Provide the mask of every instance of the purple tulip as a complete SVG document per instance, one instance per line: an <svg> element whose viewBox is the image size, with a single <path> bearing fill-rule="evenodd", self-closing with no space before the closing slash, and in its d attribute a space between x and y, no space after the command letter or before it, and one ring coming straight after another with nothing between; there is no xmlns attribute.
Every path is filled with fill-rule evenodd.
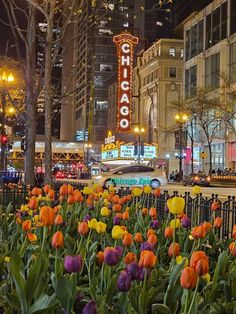
<svg viewBox="0 0 236 314"><path fill-rule="evenodd" d="M86 222L91 220L91 216L88 214L86 215L85 215L82 221L85 222Z"/></svg>
<svg viewBox="0 0 236 314"><path fill-rule="evenodd" d="M104 261L107 265L111 266L115 266L118 262L119 258L116 250L114 249L106 249L104 252Z"/></svg>
<svg viewBox="0 0 236 314"><path fill-rule="evenodd" d="M91 300L90 302L85 305L82 311L82 314L98 314L98 313L97 307L95 301Z"/></svg>
<svg viewBox="0 0 236 314"><path fill-rule="evenodd" d="M90 210L94 210L94 205L89 205L88 208Z"/></svg>
<svg viewBox="0 0 236 314"><path fill-rule="evenodd" d="M191 223L191 220L186 216L184 217L183 217L181 221L183 228L189 228Z"/></svg>
<svg viewBox="0 0 236 314"><path fill-rule="evenodd" d="M142 281L144 280L145 276L145 271L146 273L146 279L150 279L149 278L151 274L151 269L145 268L141 268L141 270L139 280Z"/></svg>
<svg viewBox="0 0 236 314"><path fill-rule="evenodd" d="M138 264L137 262L133 262L129 264L126 267L127 272L130 274L132 280L139 280L141 276L142 270L142 269Z"/></svg>
<svg viewBox="0 0 236 314"><path fill-rule="evenodd" d="M152 220L150 225L152 229L158 229L159 225L159 221L156 219L154 220Z"/></svg>
<svg viewBox="0 0 236 314"><path fill-rule="evenodd" d="M116 255L117 253L118 258L121 258L123 254L123 248L120 246L116 246L115 249Z"/></svg>
<svg viewBox="0 0 236 314"><path fill-rule="evenodd" d="M167 205L165 208L165 213L169 213L169 209Z"/></svg>
<svg viewBox="0 0 236 314"><path fill-rule="evenodd" d="M146 250L153 251L154 249L154 245L150 243L146 242L142 243L141 242L140 250L142 251Z"/></svg>
<svg viewBox="0 0 236 314"><path fill-rule="evenodd" d="M114 217L113 220L113 224L115 225L119 225L120 223L120 218L118 217Z"/></svg>
<svg viewBox="0 0 236 314"><path fill-rule="evenodd" d="M118 290L122 291L126 291L130 290L131 286L131 277L129 273L125 270L124 270L120 272L117 282L117 286Z"/></svg>
<svg viewBox="0 0 236 314"><path fill-rule="evenodd" d="M79 255L73 256L69 256L69 255L65 257L64 262L64 267L67 272L72 273L76 273L81 271L83 264L83 260L81 256Z"/></svg>

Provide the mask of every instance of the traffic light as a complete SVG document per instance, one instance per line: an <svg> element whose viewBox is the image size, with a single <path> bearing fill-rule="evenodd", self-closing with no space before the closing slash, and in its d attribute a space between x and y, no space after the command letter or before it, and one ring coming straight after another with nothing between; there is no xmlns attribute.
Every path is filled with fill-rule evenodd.
<svg viewBox="0 0 236 314"><path fill-rule="evenodd" d="M6 145L8 141L8 138L6 134L2 134L1 137L1 143L2 145Z"/></svg>

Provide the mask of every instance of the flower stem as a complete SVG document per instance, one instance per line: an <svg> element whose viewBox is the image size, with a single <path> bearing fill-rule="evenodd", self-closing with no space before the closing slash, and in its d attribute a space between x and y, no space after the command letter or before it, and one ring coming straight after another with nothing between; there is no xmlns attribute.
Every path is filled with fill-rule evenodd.
<svg viewBox="0 0 236 314"><path fill-rule="evenodd" d="M185 301L184 314L188 313L187 312L188 302L189 293L189 290L187 289Z"/></svg>
<svg viewBox="0 0 236 314"><path fill-rule="evenodd" d="M42 241L41 252L43 251L45 243L46 236L47 228L46 226L43 226L43 237Z"/></svg>
<svg viewBox="0 0 236 314"><path fill-rule="evenodd" d="M199 284L200 281L199 276L197 282L193 297L191 303L190 308L189 306L188 314L191 314L192 308L196 297Z"/></svg>

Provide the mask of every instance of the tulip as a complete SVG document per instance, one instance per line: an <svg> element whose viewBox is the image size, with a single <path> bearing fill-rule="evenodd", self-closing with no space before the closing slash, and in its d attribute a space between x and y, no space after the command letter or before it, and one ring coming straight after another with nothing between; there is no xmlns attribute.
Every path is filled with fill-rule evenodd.
<svg viewBox="0 0 236 314"><path fill-rule="evenodd" d="M117 225L115 225L112 230L112 238L116 240L121 239L122 239L126 232L119 226Z"/></svg>
<svg viewBox="0 0 236 314"><path fill-rule="evenodd" d="M176 229L180 228L180 220L178 219L174 219L170 221L170 226L172 229Z"/></svg>
<svg viewBox="0 0 236 314"><path fill-rule="evenodd" d="M147 216L148 210L147 208L143 208L142 210L142 214L145 216L146 214Z"/></svg>
<svg viewBox="0 0 236 314"><path fill-rule="evenodd" d="M217 228L221 228L223 221L221 217L216 217L214 221L214 227Z"/></svg>
<svg viewBox="0 0 236 314"><path fill-rule="evenodd" d="M233 239L236 239L236 223L233 227L232 236Z"/></svg>
<svg viewBox="0 0 236 314"><path fill-rule="evenodd" d="M176 243L171 243L170 247L169 245L168 254L170 257L174 257L173 256L175 257L179 255L180 253L180 247L179 243L178 243L174 242Z"/></svg>
<svg viewBox="0 0 236 314"><path fill-rule="evenodd" d="M94 229L95 231L97 227L97 223L98 223L96 219L94 218L92 219L87 222L88 224L89 229Z"/></svg>
<svg viewBox="0 0 236 314"><path fill-rule="evenodd" d="M153 252L151 251L145 250L143 251L142 251L140 255L139 266L146 268L153 268L155 266L157 259L157 258Z"/></svg>
<svg viewBox="0 0 236 314"><path fill-rule="evenodd" d="M129 233L128 233L124 235L123 240L123 245L127 247L131 246L132 244L132 235Z"/></svg>
<svg viewBox="0 0 236 314"><path fill-rule="evenodd" d="M151 224L151 228L154 229L158 229L159 225L159 221L156 219L152 221Z"/></svg>
<svg viewBox="0 0 236 314"><path fill-rule="evenodd" d="M113 224L115 225L119 225L120 223L120 218L115 216L113 219Z"/></svg>
<svg viewBox="0 0 236 314"><path fill-rule="evenodd" d="M82 311L82 314L98 314L98 311L95 301L91 300L93 301L91 301L85 305Z"/></svg>
<svg viewBox="0 0 236 314"><path fill-rule="evenodd" d="M87 186L86 185L83 189L83 191L82 191L84 195L88 195L93 193L93 192L92 188L91 188Z"/></svg>
<svg viewBox="0 0 236 314"><path fill-rule="evenodd" d="M133 262L129 264L126 267L127 272L130 274L132 280L139 280L141 276L142 269L138 264L137 262Z"/></svg>
<svg viewBox="0 0 236 314"><path fill-rule="evenodd" d="M123 254L123 248L120 246L116 246L114 249L119 259Z"/></svg>
<svg viewBox="0 0 236 314"><path fill-rule="evenodd" d="M176 263L179 264L181 264L184 260L185 262L184 267L187 267L189 265L189 261L188 258L184 257L180 255L176 256Z"/></svg>
<svg viewBox="0 0 236 314"><path fill-rule="evenodd" d="M105 264L109 265L110 266L115 266L118 262L119 258L117 252L116 253L115 249L111 248L106 248L104 251L104 260Z"/></svg>
<svg viewBox="0 0 236 314"><path fill-rule="evenodd" d="M27 237L30 242L34 242L37 241L37 235L32 233L27 233Z"/></svg>
<svg viewBox="0 0 236 314"><path fill-rule="evenodd" d="M204 228L207 233L210 229L212 229L212 227L211 223L210 223L206 221L201 225L204 227Z"/></svg>
<svg viewBox="0 0 236 314"><path fill-rule="evenodd" d="M101 234L99 233L105 233L107 225L104 223L100 221L97 223L96 229L97 233Z"/></svg>
<svg viewBox="0 0 236 314"><path fill-rule="evenodd" d="M181 223L183 227L184 228L189 228L191 224L191 220L186 216L185 216L181 219Z"/></svg>
<svg viewBox="0 0 236 314"><path fill-rule="evenodd" d="M120 195L114 195L112 199L112 200L114 203L118 203L119 199L120 199L119 196Z"/></svg>
<svg viewBox="0 0 236 314"><path fill-rule="evenodd" d="M201 188L198 186L196 185L192 187L192 191L194 195L195 194L196 195L201 193Z"/></svg>
<svg viewBox="0 0 236 314"><path fill-rule="evenodd" d="M55 191L52 189L50 189L47 194L48 198L51 200L53 200L55 196Z"/></svg>
<svg viewBox="0 0 236 314"><path fill-rule="evenodd" d="M165 230L165 237L166 239L170 239L173 238L174 229L170 227L166 227Z"/></svg>
<svg viewBox="0 0 236 314"><path fill-rule="evenodd" d="M126 220L130 219L129 218L129 211L127 210L125 211L124 211L123 215L123 219Z"/></svg>
<svg viewBox="0 0 236 314"><path fill-rule="evenodd" d="M236 255L236 246L235 242L231 242L229 245L229 248L228 246L231 255L235 257Z"/></svg>
<svg viewBox="0 0 236 314"><path fill-rule="evenodd" d="M148 250L151 251L155 250L154 249L154 245L150 243L146 242L142 243L141 242L140 251Z"/></svg>
<svg viewBox="0 0 236 314"><path fill-rule="evenodd" d="M55 216L54 209L50 207L46 206L44 206L40 208L40 212L39 214L40 218L40 222L45 226L50 226L54 224L54 220Z"/></svg>
<svg viewBox="0 0 236 314"><path fill-rule="evenodd" d="M57 225L61 225L63 223L63 219L62 215L58 214L55 218L55 224Z"/></svg>
<svg viewBox="0 0 236 314"><path fill-rule="evenodd" d="M119 291L126 291L130 290L131 286L131 277L129 273L125 270L121 271L118 277L117 283L117 287Z"/></svg>
<svg viewBox="0 0 236 314"><path fill-rule="evenodd" d="M155 197L160 197L161 193L161 192L160 188L156 188L153 192L153 195L157 196Z"/></svg>
<svg viewBox="0 0 236 314"><path fill-rule="evenodd" d="M35 209L37 208L37 202L38 204L37 197L36 196L32 196L29 201L29 205L28 205L30 209L34 210Z"/></svg>
<svg viewBox="0 0 236 314"><path fill-rule="evenodd" d="M200 239L205 237L206 235L206 231L203 225L199 225L201 226L197 226L193 228L191 232L192 236L196 239Z"/></svg>
<svg viewBox="0 0 236 314"><path fill-rule="evenodd" d="M140 195L143 193L143 189L136 187L132 189L132 194L136 197L142 196Z"/></svg>
<svg viewBox="0 0 236 314"><path fill-rule="evenodd" d="M50 191L51 187L49 184L46 184L43 188L43 190L46 194Z"/></svg>
<svg viewBox="0 0 236 314"><path fill-rule="evenodd" d="M65 257L64 262L64 267L67 272L72 273L77 273L81 271L82 270L83 262L83 258L79 255L73 256L69 256L69 255Z"/></svg>
<svg viewBox="0 0 236 314"><path fill-rule="evenodd" d="M110 212L108 208L106 207L102 207L101 210L101 216L105 217L109 216Z"/></svg>
<svg viewBox="0 0 236 314"><path fill-rule="evenodd" d="M148 237L152 234L155 234L155 230L151 229L148 229L147 233L147 237Z"/></svg>
<svg viewBox="0 0 236 314"><path fill-rule="evenodd" d="M128 252L125 257L124 259L124 263L127 265L132 263L136 261L137 257L136 257L135 253L132 252Z"/></svg>
<svg viewBox="0 0 236 314"><path fill-rule="evenodd" d="M211 278L209 273L205 274L203 277L202 275L202 279L204 279L208 284L210 282Z"/></svg>
<svg viewBox="0 0 236 314"><path fill-rule="evenodd" d="M23 221L22 225L22 229L25 231L27 231L31 230L31 220L27 219L28 220Z"/></svg>
<svg viewBox="0 0 236 314"><path fill-rule="evenodd" d="M60 187L59 192L60 196L66 196L67 194L67 186L68 185L64 184Z"/></svg>
<svg viewBox="0 0 236 314"><path fill-rule="evenodd" d="M196 286L198 278L197 274L192 267L187 267L183 269L180 279L180 283L183 288L186 289L194 289Z"/></svg>
<svg viewBox="0 0 236 314"><path fill-rule="evenodd" d="M148 186L144 186L143 192L146 194L150 194L152 191L152 190L151 186L147 185Z"/></svg>
<svg viewBox="0 0 236 314"><path fill-rule="evenodd" d="M90 220L91 220L91 216L88 214L86 214L83 219L83 220L81 221L86 222Z"/></svg>
<svg viewBox="0 0 236 314"><path fill-rule="evenodd" d="M201 251L194 251L192 255L190 261L190 267L192 267L198 274L200 276L204 275L209 272L209 260L205 252Z"/></svg>
<svg viewBox="0 0 236 314"><path fill-rule="evenodd" d="M169 212L175 215L178 215L183 213L185 205L185 201L183 197L178 197L174 196L176 197L170 198L167 201L167 205L169 209Z"/></svg>
<svg viewBox="0 0 236 314"><path fill-rule="evenodd" d="M151 207L149 210L149 214L151 218L152 217L154 219L158 218L157 217L157 211L155 207Z"/></svg>
<svg viewBox="0 0 236 314"><path fill-rule="evenodd" d="M142 236L143 235L139 232L135 234L134 239L135 242L140 243L143 241Z"/></svg>
<svg viewBox="0 0 236 314"><path fill-rule="evenodd" d="M154 234L150 234L148 238L147 242L153 245L154 247L156 245L157 241L157 236Z"/></svg>
<svg viewBox="0 0 236 314"><path fill-rule="evenodd" d="M104 261L104 252L100 251L97 253L97 263L100 265L102 265Z"/></svg>
<svg viewBox="0 0 236 314"><path fill-rule="evenodd" d="M89 228L87 222L83 221L85 222L80 222L78 225L78 232L80 235L84 235L83 236L88 234L89 230Z"/></svg>
<svg viewBox="0 0 236 314"><path fill-rule="evenodd" d="M211 210L214 211L218 210L220 208L220 204L218 200L214 200L211 205Z"/></svg>
<svg viewBox="0 0 236 314"><path fill-rule="evenodd" d="M73 195L74 194L69 194L67 200L67 204L71 204L70 205L75 203L75 199Z"/></svg>
<svg viewBox="0 0 236 314"><path fill-rule="evenodd" d="M119 204L115 204L112 206L112 210L116 212L120 212L122 208L123 207Z"/></svg>
<svg viewBox="0 0 236 314"><path fill-rule="evenodd" d="M63 247L64 243L64 237L61 231L57 231L56 234L55 232L52 238L52 246L55 248L59 248Z"/></svg>

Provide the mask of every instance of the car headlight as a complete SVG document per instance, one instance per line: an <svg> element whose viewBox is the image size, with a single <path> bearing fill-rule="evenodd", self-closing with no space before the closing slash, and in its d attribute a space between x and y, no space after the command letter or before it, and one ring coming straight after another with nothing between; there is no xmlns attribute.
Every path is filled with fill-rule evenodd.
<svg viewBox="0 0 236 314"><path fill-rule="evenodd" d="M208 181L211 181L211 178L209 176L205 179Z"/></svg>
<svg viewBox="0 0 236 314"><path fill-rule="evenodd" d="M197 181L199 180L199 177L197 176L193 179Z"/></svg>
<svg viewBox="0 0 236 314"><path fill-rule="evenodd" d="M98 176L96 176L95 179L101 179L103 177L100 175Z"/></svg>

